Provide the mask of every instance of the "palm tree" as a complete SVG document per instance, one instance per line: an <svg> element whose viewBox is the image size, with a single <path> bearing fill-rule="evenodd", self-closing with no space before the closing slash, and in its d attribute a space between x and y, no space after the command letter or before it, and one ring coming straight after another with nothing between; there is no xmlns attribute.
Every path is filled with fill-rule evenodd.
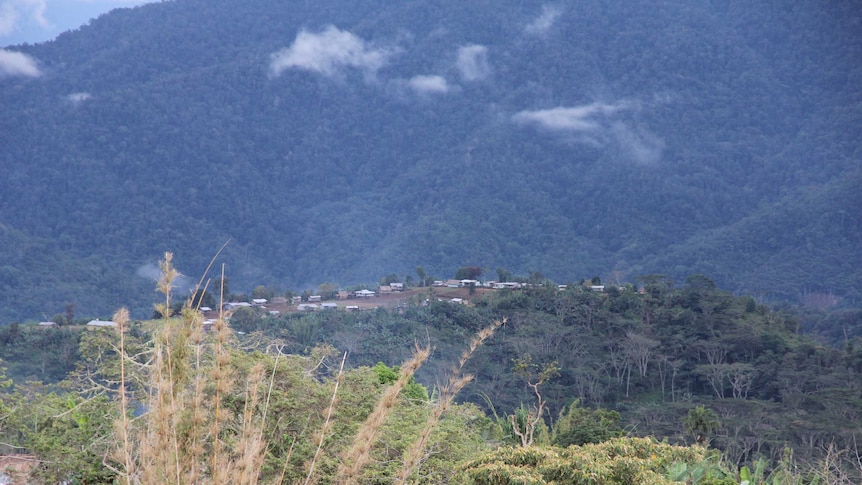
<svg viewBox="0 0 862 485"><path fill-rule="evenodd" d="M690 435L694 437L697 443L703 445L708 442L708 437L712 432L720 427L720 422L714 412L704 406L700 405L690 410L683 423L686 430Z"/></svg>

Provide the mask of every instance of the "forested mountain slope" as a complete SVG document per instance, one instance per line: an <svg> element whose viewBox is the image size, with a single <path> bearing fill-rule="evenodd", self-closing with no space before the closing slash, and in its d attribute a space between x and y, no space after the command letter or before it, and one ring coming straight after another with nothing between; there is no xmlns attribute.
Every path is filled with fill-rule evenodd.
<svg viewBox="0 0 862 485"><path fill-rule="evenodd" d="M169 249L177 253L186 273L197 276L225 240L232 239L223 255L235 288L260 283L293 288L328 281L344 284L374 280L390 272L411 273L418 264L441 277L466 264L540 272L561 281L617 271L628 277L657 271L680 279L693 271L707 271L723 286L795 299L805 287L838 293L860 286L858 196L847 180L859 181L860 69L862 29L854 2L804 5L730 3L710 4L593 1L557 4L534 2L294 2L179 0L112 12L47 44L8 47L19 67L0 70L0 222L6 232L29 242L0 245L4 267L3 320L61 311L65 302L78 302L80 312L109 314L119 300L145 310L147 280L135 275ZM33 278L33 274L61 274L71 291L61 292ZM38 252L26 261L13 257L23 244ZM124 284L106 283L105 274Z"/></svg>

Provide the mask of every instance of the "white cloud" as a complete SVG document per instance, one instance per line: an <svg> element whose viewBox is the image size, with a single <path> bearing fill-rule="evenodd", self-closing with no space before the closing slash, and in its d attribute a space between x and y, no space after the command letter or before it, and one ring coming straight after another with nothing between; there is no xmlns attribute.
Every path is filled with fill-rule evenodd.
<svg viewBox="0 0 862 485"><path fill-rule="evenodd" d="M79 92L75 93L72 93L66 96L66 99L70 102L75 105L79 104L84 101L90 99L91 97L90 93L84 92Z"/></svg>
<svg viewBox="0 0 862 485"><path fill-rule="evenodd" d="M522 124L535 124L552 130L571 131L589 131L601 128L601 117L612 114L626 107L627 103L621 102L613 105L597 103L574 107L560 107L551 109L531 111L522 111L512 116L512 121Z"/></svg>
<svg viewBox="0 0 862 485"><path fill-rule="evenodd" d="M562 9L556 6L544 5L542 9L542 14L525 26L525 33L533 35L541 35L547 32L551 28L562 13Z"/></svg>
<svg viewBox="0 0 862 485"><path fill-rule="evenodd" d="M408 81L408 86L415 91L419 93L446 94L450 89L447 81L444 77L437 75L418 75L420 76L415 76Z"/></svg>
<svg viewBox="0 0 862 485"><path fill-rule="evenodd" d="M19 20L20 14L15 3L10 2L5 2L0 5L0 36L4 36L8 35L14 31Z"/></svg>
<svg viewBox="0 0 862 485"><path fill-rule="evenodd" d="M458 51L456 65L463 79L469 81L475 81L482 80L488 77L491 71L487 53L488 50L486 46L475 45L464 46L460 47Z"/></svg>
<svg viewBox="0 0 862 485"><path fill-rule="evenodd" d="M661 158L665 146L664 141L645 130L639 129L633 129L621 122L615 122L611 127L611 132L621 150L633 160L639 164L644 165L652 165L658 162Z"/></svg>
<svg viewBox="0 0 862 485"><path fill-rule="evenodd" d="M136 271L137 276L150 280L154 281L158 281L162 275L160 268L156 265L152 263L147 263L138 267Z"/></svg>
<svg viewBox="0 0 862 485"><path fill-rule="evenodd" d="M162 271L160 267L152 263L146 263L136 268L136 275L150 281L159 281L162 276ZM174 289L175 295L182 295L183 293L187 293L195 287L195 281L191 278L180 273L172 282L172 288Z"/></svg>
<svg viewBox="0 0 862 485"><path fill-rule="evenodd" d="M31 22L36 24L42 28L47 29L52 26L45 17L46 5L46 0L5 0L0 3L0 36L5 36L11 34L20 28L20 23L25 22Z"/></svg>
<svg viewBox="0 0 862 485"><path fill-rule="evenodd" d="M640 103L623 100L610 104L596 102L590 104L572 107L559 107L545 110L521 111L511 117L512 122L524 125L533 125L562 134L571 142L587 145L600 149L612 147L624 158L642 165L651 165L657 163L661 158L665 145L662 140L638 124L633 114L641 109Z"/></svg>
<svg viewBox="0 0 862 485"><path fill-rule="evenodd" d="M14 76L37 77L42 75L36 64L36 61L31 57L25 54L18 52L0 49L0 77L7 76Z"/></svg>
<svg viewBox="0 0 862 485"><path fill-rule="evenodd" d="M355 68L372 75L384 66L393 52L389 50L370 48L365 41L349 32L340 30L333 26L329 26L321 33L312 33L305 30L300 31L292 45L273 54L271 59L270 68L273 75L279 75L285 70L293 68L315 72L329 77L337 75L345 68Z"/></svg>

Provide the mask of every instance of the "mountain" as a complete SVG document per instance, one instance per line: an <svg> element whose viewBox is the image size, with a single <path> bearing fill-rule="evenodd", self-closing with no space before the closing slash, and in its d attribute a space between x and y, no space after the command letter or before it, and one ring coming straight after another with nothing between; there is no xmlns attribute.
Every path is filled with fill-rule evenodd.
<svg viewBox="0 0 862 485"><path fill-rule="evenodd" d="M58 312L73 301L81 314L109 314L119 303L131 305L137 314L149 313L151 268L166 249L175 252L179 268L196 280L224 242L231 240L221 257L234 290L260 284L300 290L327 281L343 285L376 280L387 274L412 275L418 265L441 278L468 264L524 274L533 270L560 281L613 273L631 281L639 274L664 273L678 280L695 271L708 273L722 287L794 299L806 290L828 291L853 302L862 281L858 192L862 90L858 84L862 54L860 12L852 1L810 5L666 2L475 2L289 1L178 0L113 11L48 43L7 48L0 57L0 224L4 227L2 321ZM28 259L15 257L29 247Z"/></svg>

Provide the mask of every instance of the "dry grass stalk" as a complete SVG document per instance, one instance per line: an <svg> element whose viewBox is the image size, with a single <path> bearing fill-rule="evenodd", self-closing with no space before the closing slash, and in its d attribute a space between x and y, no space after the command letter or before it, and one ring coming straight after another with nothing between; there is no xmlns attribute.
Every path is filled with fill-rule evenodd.
<svg viewBox="0 0 862 485"><path fill-rule="evenodd" d="M203 368L202 361L204 348L203 343L203 317L199 311L204 298L198 298L196 303L192 299L188 300L184 310L184 318L191 322L192 329L191 340L195 349L194 378L194 395L192 405L193 412L190 442L188 449L191 468L187 477L189 483L196 483L200 478L202 471L199 464L203 463L203 456L205 452L204 442L205 438L204 433L206 417L203 412L205 405L205 388L207 380L207 374ZM206 293L209 288L210 280L204 282L212 267L218 257L229 243L229 238L219 249L210 261L191 295L196 295L202 287L202 294ZM223 307L224 300L223 283L220 289L219 308ZM224 282L224 266L222 266L221 278ZM219 320L223 320L224 316L220 309Z"/></svg>
<svg viewBox="0 0 862 485"><path fill-rule="evenodd" d="M314 474L316 461L321 451L324 442L331 426L331 420L337 399L337 392L343 377L344 366L348 352L344 352L337 377L334 385L333 392L330 404L327 410L327 414L319 435L315 453L309 465L309 469L304 483L307 485L310 483L316 483L317 480ZM290 454L289 452L288 459Z"/></svg>
<svg viewBox="0 0 862 485"><path fill-rule="evenodd" d="M279 361L282 354L282 347L276 346L277 354L273 366L272 372L270 378L269 386L265 403L262 417L262 421L266 421L267 414L274 384Z"/></svg>
<svg viewBox="0 0 862 485"><path fill-rule="evenodd" d="M131 485L131 477L134 473L134 463L129 438L130 426L128 418L128 408L126 384L126 377L125 362L126 358L125 343L125 329L130 319L129 312L126 308L122 308L114 314L113 319L117 324L117 329L120 339L118 352L120 357L120 383L119 387L120 401L120 417L115 425L117 431L120 435L122 444L120 448L116 453L115 459L124 465L121 474L121 478L127 485Z"/></svg>
<svg viewBox="0 0 862 485"><path fill-rule="evenodd" d="M141 439L141 447L140 480L144 483L180 483L180 461L177 435L178 409L175 395L178 389L175 368L176 364L174 344L176 330L170 319L171 305L171 291L174 280L180 275L172 266L172 254L168 252L160 263L162 274L156 288L165 295L165 303L156 306L157 311L163 315L162 329L154 339L154 357L149 385L150 389L149 412L146 416L146 428Z"/></svg>
<svg viewBox="0 0 862 485"><path fill-rule="evenodd" d="M462 354L457 366L453 370L446 385L442 387L439 398L431 413L428 417L419 437L404 452L403 463L396 476L395 483L407 483L408 478L416 471L425 455L424 453L432 431L437 426L443 415L450 407L456 395L473 379L472 375L462 375L463 368L475 352L506 320L495 322L477 333L472 339L468 347Z"/></svg>
<svg viewBox="0 0 862 485"><path fill-rule="evenodd" d="M205 439L204 432L205 416L204 412L206 376L203 366L204 347L203 340L202 316L197 310L191 308L191 299L183 310L183 319L191 324L191 330L190 341L194 349L193 380L193 391L191 404L192 414L188 442L186 449L190 466L185 478L187 483L197 483L201 476L202 471L199 464L203 462L202 458L205 452L204 443Z"/></svg>
<svg viewBox="0 0 862 485"><path fill-rule="evenodd" d="M430 347L421 348L417 345L412 357L401 366L399 376L395 383L386 389L377 403L375 408L360 427L352 444L345 454L336 476L335 483L348 485L356 482L360 472L370 459L369 452L375 441L376 435L397 403L398 396L418 368L427 360L431 351Z"/></svg>
<svg viewBox="0 0 862 485"><path fill-rule="evenodd" d="M211 434L213 441L212 448L211 471L213 483L221 483L222 472L230 471L221 469L226 466L222 461L220 431L227 419L227 413L221 409L221 400L231 387L229 367L229 356L227 350L227 343L230 333L223 310L224 292L224 285L222 284L220 290L220 305L219 316L214 325L216 333L214 345L214 367L210 376L214 384L215 389L213 395L212 402L214 411L211 423ZM222 264L221 273L221 281L224 282L225 268ZM230 476L226 472L225 476Z"/></svg>
<svg viewBox="0 0 862 485"><path fill-rule="evenodd" d="M124 362L128 359L124 331L129 319L128 312L122 310L115 315L120 333L118 352L121 356L119 405L122 409L116 425L116 449L113 454L119 479L125 484L140 483L152 484L223 483L254 484L258 482L265 456L264 426L275 374L273 368L266 400L262 403L262 385L265 373L264 363L253 366L244 382L245 389L236 389L229 343L231 331L222 312L215 326L215 333L210 345L203 339L202 316L189 300L184 307L181 319L170 319L171 291L174 279L180 275L172 266L172 254L166 253L158 286L159 290L166 293L164 302L156 306L164 318L153 340L153 353L145 386L148 391L148 412L137 421L128 420L128 369ZM222 404L228 396L235 396L246 404L242 413L236 415Z"/></svg>
<svg viewBox="0 0 862 485"><path fill-rule="evenodd" d="M294 448L296 444L297 436L294 436L285 458L284 459L284 463L280 477L277 485L283 485L289 463L293 453Z"/></svg>
<svg viewBox="0 0 862 485"><path fill-rule="evenodd" d="M235 484L256 484L264 456L263 430L255 418L255 411L259 402L259 393L260 385L263 379L264 366L258 363L251 369L245 394L245 402L240 433L240 437L237 448L240 452L236 463Z"/></svg>

